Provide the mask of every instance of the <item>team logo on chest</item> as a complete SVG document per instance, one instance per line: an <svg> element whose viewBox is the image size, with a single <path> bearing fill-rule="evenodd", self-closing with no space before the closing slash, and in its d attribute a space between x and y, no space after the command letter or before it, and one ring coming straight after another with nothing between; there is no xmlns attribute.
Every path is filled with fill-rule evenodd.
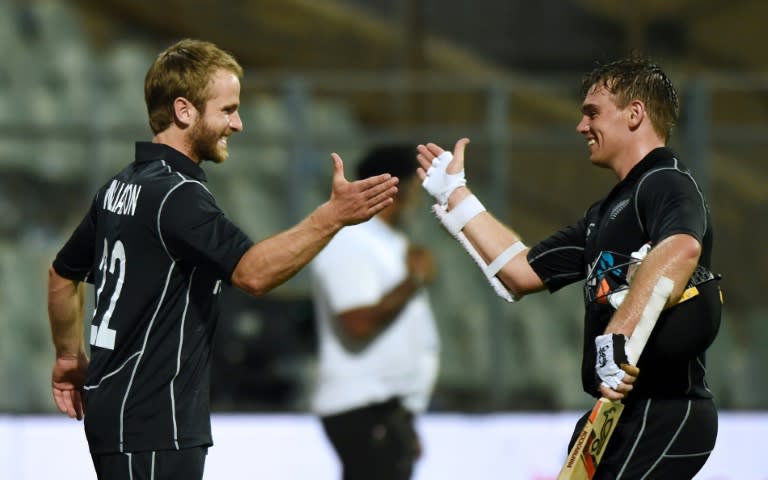
<svg viewBox="0 0 768 480"><path fill-rule="evenodd" d="M611 220L615 220L618 216L625 208L628 204L630 200L628 199L624 199L615 205L612 209L609 215L609 219Z"/></svg>

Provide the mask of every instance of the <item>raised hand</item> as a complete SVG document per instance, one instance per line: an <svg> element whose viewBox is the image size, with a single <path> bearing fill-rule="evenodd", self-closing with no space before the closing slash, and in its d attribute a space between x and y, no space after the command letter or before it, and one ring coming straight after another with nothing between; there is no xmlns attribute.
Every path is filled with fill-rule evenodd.
<svg viewBox="0 0 768 480"><path fill-rule="evenodd" d="M417 173L422 182L422 186L435 198L440 205L446 205L452 193L458 188L466 185L464 170L464 149L469 142L468 138L461 138L455 145L453 154L447 152L437 144L431 143L417 146L417 158L419 165Z"/></svg>
<svg viewBox="0 0 768 480"><path fill-rule="evenodd" d="M385 174L350 182L345 178L342 158L334 152L332 156L334 167L331 196L329 204L333 207L333 211L341 225L353 225L366 221L393 203L397 190L398 178Z"/></svg>

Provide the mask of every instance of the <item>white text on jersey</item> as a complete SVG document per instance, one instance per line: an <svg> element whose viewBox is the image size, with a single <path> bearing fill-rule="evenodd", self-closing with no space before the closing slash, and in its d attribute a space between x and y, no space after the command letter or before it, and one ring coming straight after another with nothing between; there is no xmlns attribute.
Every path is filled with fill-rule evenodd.
<svg viewBox="0 0 768 480"><path fill-rule="evenodd" d="M136 208L141 188L139 185L124 183L117 180L113 180L105 194L103 208L114 213L122 215L129 215L133 216Z"/></svg>

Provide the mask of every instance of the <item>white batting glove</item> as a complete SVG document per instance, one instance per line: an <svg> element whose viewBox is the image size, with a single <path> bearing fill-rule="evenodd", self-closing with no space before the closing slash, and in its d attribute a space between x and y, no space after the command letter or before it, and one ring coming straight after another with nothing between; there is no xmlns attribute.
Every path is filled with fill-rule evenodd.
<svg viewBox="0 0 768 480"><path fill-rule="evenodd" d="M627 337L621 334L606 334L595 337L595 343L597 351L596 364L596 370L597 374L604 384L615 390L622 381L626 373L620 367L620 365L629 363L625 348Z"/></svg>
<svg viewBox="0 0 768 480"><path fill-rule="evenodd" d="M464 169L457 173L453 174L448 174L446 170L453 158L452 152L445 151L433 160L432 164L426 173L426 177L422 183L423 188L432 196L437 200L438 204L443 206L447 205L450 196L456 188L466 185Z"/></svg>

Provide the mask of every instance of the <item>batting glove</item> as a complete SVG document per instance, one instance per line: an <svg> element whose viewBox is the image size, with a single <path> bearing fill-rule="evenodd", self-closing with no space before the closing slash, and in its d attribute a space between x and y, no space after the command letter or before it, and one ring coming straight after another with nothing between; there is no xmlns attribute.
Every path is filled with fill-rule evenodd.
<svg viewBox="0 0 768 480"><path fill-rule="evenodd" d="M464 169L457 173L453 174L448 174L446 170L453 158L452 153L448 151L445 151L433 160L432 164L426 173L426 177L422 183L423 188L443 206L447 205L450 196L456 188L466 185Z"/></svg>
<svg viewBox="0 0 768 480"><path fill-rule="evenodd" d="M595 337L595 343L597 351L596 366L596 370L597 374L603 383L615 390L622 381L626 373L620 367L620 365L629 363L625 348L627 337L621 334L605 334Z"/></svg>

